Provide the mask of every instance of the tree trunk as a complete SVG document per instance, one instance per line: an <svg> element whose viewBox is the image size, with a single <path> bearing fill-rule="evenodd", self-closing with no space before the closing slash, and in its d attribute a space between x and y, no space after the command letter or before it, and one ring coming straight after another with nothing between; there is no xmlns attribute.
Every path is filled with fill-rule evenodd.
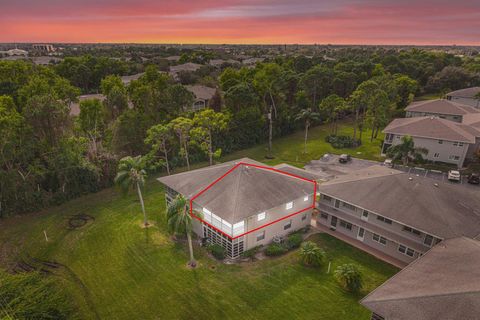
<svg viewBox="0 0 480 320"><path fill-rule="evenodd" d="M268 156L271 156L272 154L272 147L273 129L273 119L272 108L274 107L270 107L269 120L269 133L268 150Z"/></svg>
<svg viewBox="0 0 480 320"><path fill-rule="evenodd" d="M359 117L359 108L356 108L355 113L354 129L353 134L353 139L356 145L356 143L357 129Z"/></svg>
<svg viewBox="0 0 480 320"><path fill-rule="evenodd" d="M184 142L185 155L187 167L188 172L190 169L189 157L187 145L186 139Z"/></svg>
<svg viewBox="0 0 480 320"><path fill-rule="evenodd" d="M308 135L309 123L308 120L305 124L305 129L304 146L304 152L302 153L306 154L307 152L307 143Z"/></svg>
<svg viewBox="0 0 480 320"><path fill-rule="evenodd" d="M136 186L137 184L137 191L140 201L142 209L142 210L144 217L144 225L145 227L148 226L147 216L146 213L143 199L140 187L140 185L137 181Z"/></svg>
<svg viewBox="0 0 480 320"><path fill-rule="evenodd" d="M187 231L187 237L189 249L190 257L189 265L191 266L195 266L196 265L196 261L195 261L193 253L193 249L191 235L190 231Z"/></svg>
<svg viewBox="0 0 480 320"><path fill-rule="evenodd" d="M370 142L372 142L374 137L375 127L373 126L371 130L372 130L371 133Z"/></svg>
<svg viewBox="0 0 480 320"><path fill-rule="evenodd" d="M167 149L165 144L163 141L163 146L164 158L165 158L167 174L170 175L170 168L169 164L168 155Z"/></svg>
<svg viewBox="0 0 480 320"><path fill-rule="evenodd" d="M213 165L213 159L212 144L212 140L211 133L209 130L209 142L208 146L209 150L208 149L209 159L209 164L210 166Z"/></svg>

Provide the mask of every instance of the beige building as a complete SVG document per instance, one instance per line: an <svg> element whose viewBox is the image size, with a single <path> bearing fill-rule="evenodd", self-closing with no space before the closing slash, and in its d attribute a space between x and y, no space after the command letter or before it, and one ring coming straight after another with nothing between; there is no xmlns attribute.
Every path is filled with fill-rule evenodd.
<svg viewBox="0 0 480 320"><path fill-rule="evenodd" d="M480 87L470 87L472 88L467 88L454 91L447 94L447 100L448 100L465 105L467 105L476 108L480 108L480 96L478 96L480 93Z"/></svg>
<svg viewBox="0 0 480 320"><path fill-rule="evenodd" d="M201 85L187 85L186 88L189 91L194 95L194 101L190 108L185 108L186 110L191 111L198 111L205 108L209 105L209 102L215 94L216 90L217 89Z"/></svg>
<svg viewBox="0 0 480 320"><path fill-rule="evenodd" d="M166 201L168 205L177 194L181 194L191 201L193 211L199 219L194 219L194 232L200 237L211 243L215 243L223 246L229 258L237 258L245 251L260 245L268 244L274 239L280 239L292 232L310 224L311 216L314 205L314 196L315 182L297 177L284 173L281 169L269 167L263 164L247 158L161 178L158 179L166 188Z"/></svg>
<svg viewBox="0 0 480 320"><path fill-rule="evenodd" d="M405 109L406 113L406 118L428 116L435 116L440 118L457 122L461 123L465 115L470 114L480 113L478 109L466 105L462 105L455 102L443 99L437 99L435 100L429 100L425 101L415 102L411 104Z"/></svg>

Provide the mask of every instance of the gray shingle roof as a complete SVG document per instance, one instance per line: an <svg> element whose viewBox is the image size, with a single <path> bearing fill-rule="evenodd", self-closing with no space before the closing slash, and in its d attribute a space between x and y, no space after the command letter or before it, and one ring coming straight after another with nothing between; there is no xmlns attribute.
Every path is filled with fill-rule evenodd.
<svg viewBox="0 0 480 320"><path fill-rule="evenodd" d="M218 165L160 178L158 180L169 187L189 198L193 197L213 182L231 170L231 171L206 191L194 199L194 203L206 208L218 216L230 222L235 223L255 214L271 209L303 196L313 194L314 187L313 183L270 170L244 165L234 167L240 162L250 164L265 166L265 165L247 158Z"/></svg>
<svg viewBox="0 0 480 320"><path fill-rule="evenodd" d="M454 91L453 91L447 94L447 96L457 97L466 98L474 98L475 95L479 93L480 93L480 87L471 87L469 88L462 89Z"/></svg>
<svg viewBox="0 0 480 320"><path fill-rule="evenodd" d="M390 133L404 135L409 135L413 137L419 137L433 139L471 143L475 143L476 134L480 134L476 130L474 131L466 125L443 119L428 116L426 117L419 117L394 119L383 131L386 133Z"/></svg>
<svg viewBox="0 0 480 320"><path fill-rule="evenodd" d="M467 236L472 238L480 234L480 191L472 191L468 188L441 182L428 178L413 176L403 172L390 169L380 166L372 166L372 167L339 177L318 186L318 191L394 220L441 238L452 238L460 236Z"/></svg>
<svg viewBox="0 0 480 320"><path fill-rule="evenodd" d="M452 319L472 320L479 319L480 311L480 254L480 242L463 237L459 237L441 242L420 258L405 268L378 288L365 297L361 302L366 307L389 320L403 320L420 319L425 320Z"/></svg>
<svg viewBox="0 0 480 320"><path fill-rule="evenodd" d="M410 105L404 110L414 112L422 112L442 114L455 115L463 115L471 113L480 113L477 109L450 101L443 99L439 99L435 100L430 100L418 102L415 102Z"/></svg>
<svg viewBox="0 0 480 320"><path fill-rule="evenodd" d="M214 88L209 87L201 85L189 85L185 86L187 90L194 94L197 100L198 99L205 100L209 100L212 98L216 91L216 89Z"/></svg>

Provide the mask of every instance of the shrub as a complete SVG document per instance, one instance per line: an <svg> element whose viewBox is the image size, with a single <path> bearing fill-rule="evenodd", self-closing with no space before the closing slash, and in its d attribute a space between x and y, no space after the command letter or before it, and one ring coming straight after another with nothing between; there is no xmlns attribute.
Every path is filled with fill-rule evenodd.
<svg viewBox="0 0 480 320"><path fill-rule="evenodd" d="M287 237L286 246L289 250L292 249L300 247L301 243L303 242L303 238L301 234L299 233L293 233Z"/></svg>
<svg viewBox="0 0 480 320"><path fill-rule="evenodd" d="M225 249L221 246L217 244L213 244L209 246L208 249L215 258L219 260L223 260L225 257Z"/></svg>
<svg viewBox="0 0 480 320"><path fill-rule="evenodd" d="M241 255L241 257L246 258L250 258L254 257L256 253L257 253L261 246L257 246L255 247L243 252Z"/></svg>
<svg viewBox="0 0 480 320"><path fill-rule="evenodd" d="M325 253L322 249L318 247L318 245L313 242L309 241L308 241L304 243L303 243L299 252L302 263L307 266L320 266L325 257Z"/></svg>
<svg viewBox="0 0 480 320"><path fill-rule="evenodd" d="M352 137L348 136L342 136L330 135L325 138L326 142L330 143L333 147L338 149L347 148L351 148L356 147L360 145L360 141L359 140L355 141Z"/></svg>
<svg viewBox="0 0 480 320"><path fill-rule="evenodd" d="M287 252L289 250L284 246L276 243L272 243L267 247L265 251L265 255L270 256L278 256L283 254Z"/></svg>
<svg viewBox="0 0 480 320"><path fill-rule="evenodd" d="M342 287L348 291L355 293L361 290L362 286L363 286L362 275L356 265L352 264L345 264L336 268L334 275L336 279L342 286Z"/></svg>

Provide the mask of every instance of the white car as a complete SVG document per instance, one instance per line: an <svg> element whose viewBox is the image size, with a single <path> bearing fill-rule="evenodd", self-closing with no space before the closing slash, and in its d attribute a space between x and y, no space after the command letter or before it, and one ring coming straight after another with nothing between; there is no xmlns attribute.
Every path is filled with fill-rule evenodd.
<svg viewBox="0 0 480 320"><path fill-rule="evenodd" d="M383 164L384 164L384 166L391 168L393 167L393 160L391 159L386 159Z"/></svg>
<svg viewBox="0 0 480 320"><path fill-rule="evenodd" d="M460 172L457 170L450 170L448 173L448 180L453 181L460 181L461 177Z"/></svg>

